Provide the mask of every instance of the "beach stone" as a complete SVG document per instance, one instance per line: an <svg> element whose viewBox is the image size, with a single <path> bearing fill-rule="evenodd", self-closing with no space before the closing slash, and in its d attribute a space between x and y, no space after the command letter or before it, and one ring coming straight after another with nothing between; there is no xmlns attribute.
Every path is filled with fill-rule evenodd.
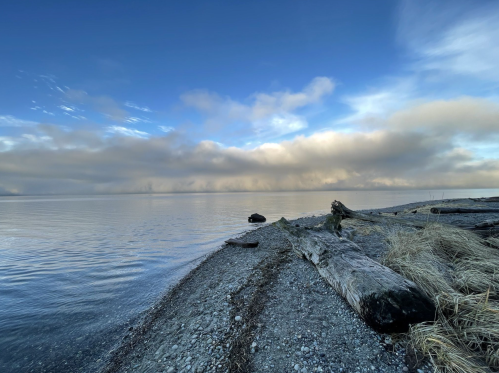
<svg viewBox="0 0 499 373"><path fill-rule="evenodd" d="M236 316L235 319L235 321L239 322L242 321L242 317L240 316Z"/></svg>
<svg viewBox="0 0 499 373"><path fill-rule="evenodd" d="M173 351L174 350L178 349L179 346L175 344L175 345L172 346Z"/></svg>
<svg viewBox="0 0 499 373"><path fill-rule="evenodd" d="M253 223L261 222L265 222L266 220L266 218L264 216L257 213L255 213L248 217L248 222Z"/></svg>

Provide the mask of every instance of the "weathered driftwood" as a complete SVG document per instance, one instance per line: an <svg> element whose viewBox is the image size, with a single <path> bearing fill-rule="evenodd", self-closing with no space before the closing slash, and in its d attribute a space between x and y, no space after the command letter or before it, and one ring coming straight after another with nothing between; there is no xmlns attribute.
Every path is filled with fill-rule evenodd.
<svg viewBox="0 0 499 373"><path fill-rule="evenodd" d="M427 223L423 221L407 218L400 219L384 215L375 215L360 213L349 209L339 201L334 201L332 204L331 211L333 215L338 215L344 218L349 218L372 222L375 223L395 223L401 225L409 226L414 228L421 229L426 227ZM469 230L481 237L485 238L497 235L497 226L489 227L477 227L474 225L450 225L452 224L439 223L440 225L444 226Z"/></svg>
<svg viewBox="0 0 499 373"><path fill-rule="evenodd" d="M431 213L436 214L442 214L463 213L499 213L499 208L450 208L438 207L434 207L430 209Z"/></svg>
<svg viewBox="0 0 499 373"><path fill-rule="evenodd" d="M499 219L495 219L497 220L486 220L480 223L476 224L475 223L475 228L487 228L497 226L499 225Z"/></svg>
<svg viewBox="0 0 499 373"><path fill-rule="evenodd" d="M379 332L406 332L410 324L434 320L435 312L435 307L432 301L412 282L404 278L395 272L367 257L356 244L339 236L335 230L339 225L341 218L337 215L333 215L322 228L305 229L293 226L283 218L274 224L285 232L295 252L312 262L316 267L323 278L340 294L344 297L347 301L369 325Z"/></svg>
<svg viewBox="0 0 499 373"><path fill-rule="evenodd" d="M246 242L241 240L233 239L228 239L230 240L226 240L225 243L230 244L237 246L239 246L245 248L253 248L258 246L259 244L259 242L258 241L250 242Z"/></svg>
<svg viewBox="0 0 499 373"><path fill-rule="evenodd" d="M499 202L499 196L495 197L481 198L469 198L472 200L476 202Z"/></svg>
<svg viewBox="0 0 499 373"><path fill-rule="evenodd" d="M331 208L331 212L335 215L341 216L342 219L347 218L357 219L360 220L378 223L383 223L392 222L398 224L409 226L416 228L424 228L427 224L426 222L414 219L405 218L403 219L382 215L367 214L354 211L349 209L340 202L335 200L332 204Z"/></svg>

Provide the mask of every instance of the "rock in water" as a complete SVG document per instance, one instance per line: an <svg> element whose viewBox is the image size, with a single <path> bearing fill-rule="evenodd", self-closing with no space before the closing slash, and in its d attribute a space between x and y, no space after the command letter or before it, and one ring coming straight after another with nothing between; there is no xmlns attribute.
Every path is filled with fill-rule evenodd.
<svg viewBox="0 0 499 373"><path fill-rule="evenodd" d="M257 213L255 213L248 217L248 222L253 223L261 222L265 222L266 220L266 218L264 216Z"/></svg>

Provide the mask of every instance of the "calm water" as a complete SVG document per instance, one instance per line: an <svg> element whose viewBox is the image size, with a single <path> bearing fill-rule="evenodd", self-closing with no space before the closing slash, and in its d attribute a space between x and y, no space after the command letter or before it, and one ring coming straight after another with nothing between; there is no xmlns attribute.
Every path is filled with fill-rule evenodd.
<svg viewBox="0 0 499 373"><path fill-rule="evenodd" d="M270 223L282 217L295 218L310 214L328 213L331 200L337 199L354 209L376 208L432 199L499 195L497 190L452 190L385 192L300 192L278 193L191 194L58 197L0 197L0 372L93 372L99 359L117 343L125 330L173 284L205 255L220 246L224 240L252 227L247 222L246 217L255 212L262 213Z"/></svg>

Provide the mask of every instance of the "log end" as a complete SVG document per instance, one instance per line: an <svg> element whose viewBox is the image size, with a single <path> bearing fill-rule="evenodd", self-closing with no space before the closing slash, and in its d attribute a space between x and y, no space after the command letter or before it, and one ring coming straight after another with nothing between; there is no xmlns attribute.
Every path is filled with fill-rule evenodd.
<svg viewBox="0 0 499 373"><path fill-rule="evenodd" d="M391 291L386 294L373 294L362 301L360 305L361 309L361 314L367 324L380 333L404 333L408 331L411 324L413 324L435 320L436 308L432 300L416 287L410 287L397 291Z"/></svg>

